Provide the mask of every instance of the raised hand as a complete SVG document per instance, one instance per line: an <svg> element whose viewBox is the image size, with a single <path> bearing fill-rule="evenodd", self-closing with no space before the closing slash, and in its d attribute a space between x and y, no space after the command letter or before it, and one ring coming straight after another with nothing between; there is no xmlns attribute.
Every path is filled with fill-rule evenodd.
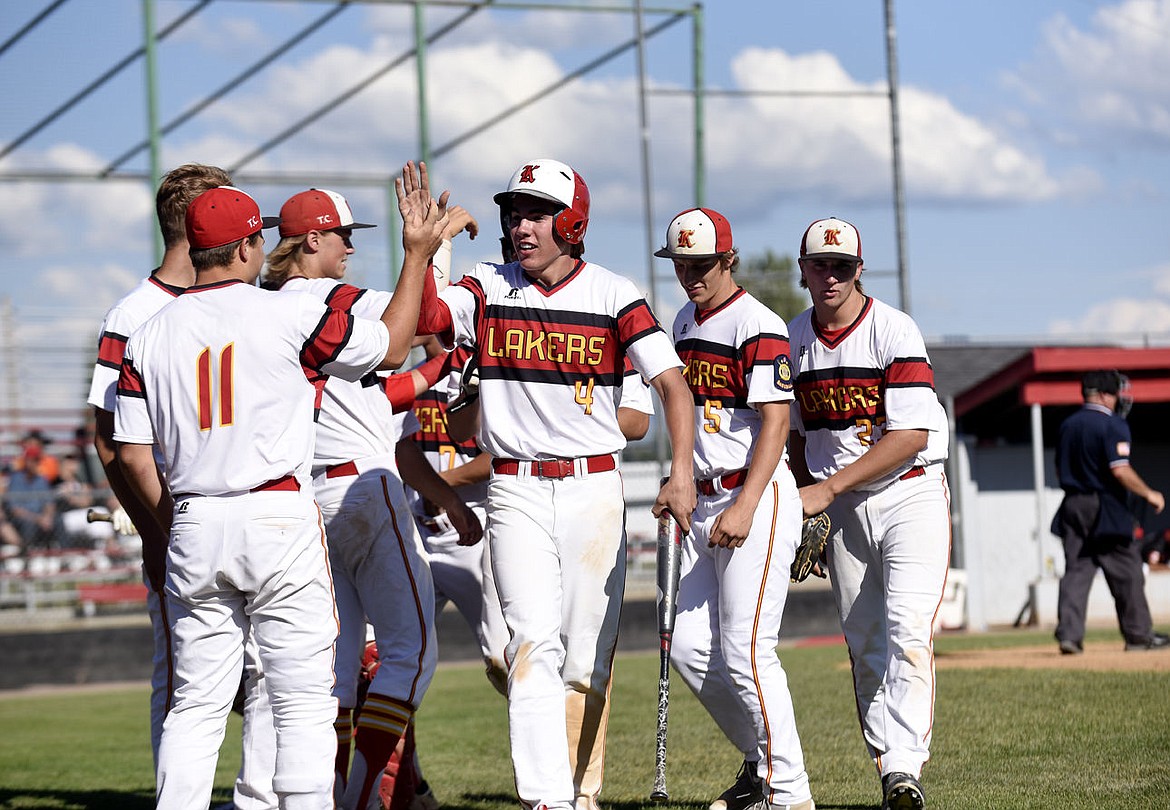
<svg viewBox="0 0 1170 810"><path fill-rule="evenodd" d="M415 165L412 160L404 166L401 178L395 179L395 189L403 224L402 242L407 253L415 253L429 257L433 255L441 243L448 221L446 205L450 192L443 192L438 202L431 195L429 177L425 163Z"/></svg>

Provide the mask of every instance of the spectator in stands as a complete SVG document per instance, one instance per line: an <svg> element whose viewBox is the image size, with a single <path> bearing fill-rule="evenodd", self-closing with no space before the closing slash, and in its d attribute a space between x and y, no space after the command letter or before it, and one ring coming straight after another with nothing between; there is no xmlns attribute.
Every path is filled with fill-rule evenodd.
<svg viewBox="0 0 1170 810"><path fill-rule="evenodd" d="M46 548L54 545L54 528L56 512L53 489L49 481L37 471L36 465L27 462L29 458L27 453L23 457L26 461L22 469L13 469L9 479L6 500L9 519L18 531L26 551L33 548Z"/></svg>
<svg viewBox="0 0 1170 810"><path fill-rule="evenodd" d="M48 441L44 434L39 429L33 429L21 439L22 453L12 461L12 467L14 471L22 471L31 469L42 477L51 485L56 485L60 475L60 468L58 459L45 451Z"/></svg>
<svg viewBox="0 0 1170 810"><path fill-rule="evenodd" d="M99 548L105 543L114 539L113 526L107 522L88 523L87 511L98 504L92 485L84 480L80 455L75 452L63 456L60 463L60 478L55 488L57 519L56 531L59 544L69 548Z"/></svg>
<svg viewBox="0 0 1170 810"><path fill-rule="evenodd" d="M23 550L23 541L18 530L10 519L7 503L7 492L11 474L10 469L6 466L0 468L0 558L7 558L20 555Z"/></svg>

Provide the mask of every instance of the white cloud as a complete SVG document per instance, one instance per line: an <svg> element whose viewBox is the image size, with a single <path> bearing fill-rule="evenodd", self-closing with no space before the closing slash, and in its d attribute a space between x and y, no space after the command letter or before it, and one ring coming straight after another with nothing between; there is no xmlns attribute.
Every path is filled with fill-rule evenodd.
<svg viewBox="0 0 1170 810"><path fill-rule="evenodd" d="M1097 10L1088 29L1079 29L1065 15L1058 15L1045 25L1043 43L1035 62L1022 69L1013 79L1046 114L1067 126L1061 128L1062 137L1075 137L1081 140L1106 140L1124 137L1134 143L1154 143L1164 145L1170 141L1170 85L1164 80L1170 71L1170 0L1126 0Z"/></svg>
<svg viewBox="0 0 1170 810"><path fill-rule="evenodd" d="M1121 338L1145 335L1170 335L1170 265L1160 265L1125 275L1119 285L1131 289L1148 289L1148 294L1141 297L1121 296L1095 304L1078 317L1062 318L1049 324L1048 331L1062 337L1107 335Z"/></svg>
<svg viewBox="0 0 1170 810"><path fill-rule="evenodd" d="M709 104L713 119L727 124L711 128L712 153L722 172L746 161L751 167L751 183L771 184L777 194L802 190L845 200L887 200L890 194L891 146L889 111L884 82L864 83L852 78L832 53L795 54L757 48L745 50L734 59L733 68L739 87L748 90L791 89L858 94L848 95L717 100ZM908 190L917 201L1030 201L1048 199L1061 192L1063 183L1050 175L1041 157L1028 154L980 121L959 111L946 98L905 85L899 94L903 168Z"/></svg>

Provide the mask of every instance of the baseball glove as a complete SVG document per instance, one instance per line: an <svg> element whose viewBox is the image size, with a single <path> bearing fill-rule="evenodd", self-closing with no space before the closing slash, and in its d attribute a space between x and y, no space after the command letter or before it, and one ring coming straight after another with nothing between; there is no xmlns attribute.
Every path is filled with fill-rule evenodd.
<svg viewBox="0 0 1170 810"><path fill-rule="evenodd" d="M825 548L831 529L831 523L827 513L820 512L804 520L802 526L801 541L796 551L790 574L793 582L802 582L813 572ZM816 575L824 578L825 574L816 568Z"/></svg>

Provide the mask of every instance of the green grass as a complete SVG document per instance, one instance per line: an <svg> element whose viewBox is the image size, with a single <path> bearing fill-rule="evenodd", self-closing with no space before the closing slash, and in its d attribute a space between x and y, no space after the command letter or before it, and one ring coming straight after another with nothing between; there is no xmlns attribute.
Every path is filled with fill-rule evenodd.
<svg viewBox="0 0 1170 810"><path fill-rule="evenodd" d="M930 808L1164 808L1170 805L1170 686L1165 673L1105 673L1074 670L946 669L939 672L933 756L923 775ZM0 701L0 808L79 808L145 810L153 806L145 687L8 696ZM419 718L419 747L428 779L447 810L513 810L516 806L508 757L505 707L476 666L441 666ZM781 650L788 672L814 795L821 810L877 808L877 781L860 739L843 648L835 646ZM644 810L652 778L657 655L651 653L618 656L603 799L608 810ZM676 676L671 705L668 777L671 807L701 810L734 778L740 759ZM1023 631L995 635L943 637L938 644L939 651L1053 642L1047 633ZM232 716L220 761L214 801L228 800L239 754L239 717Z"/></svg>

